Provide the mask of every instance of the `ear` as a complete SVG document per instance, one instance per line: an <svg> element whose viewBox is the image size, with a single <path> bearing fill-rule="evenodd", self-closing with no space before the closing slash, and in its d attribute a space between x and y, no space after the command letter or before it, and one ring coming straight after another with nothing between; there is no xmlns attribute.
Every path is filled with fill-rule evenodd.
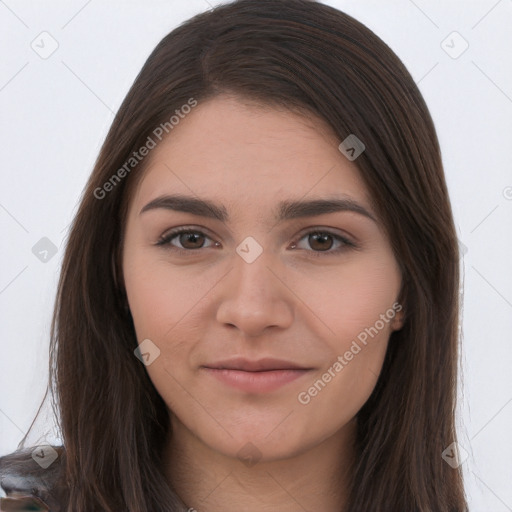
<svg viewBox="0 0 512 512"><path fill-rule="evenodd" d="M405 322L405 312L403 308L403 306L401 310L396 312L395 315L391 321L391 327L392 331L396 331L402 329L403 326Z"/></svg>

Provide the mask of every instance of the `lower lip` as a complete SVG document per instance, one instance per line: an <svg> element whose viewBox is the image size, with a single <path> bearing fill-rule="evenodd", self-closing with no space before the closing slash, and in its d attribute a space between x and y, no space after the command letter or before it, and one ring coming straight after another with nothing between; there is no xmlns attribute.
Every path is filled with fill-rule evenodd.
<svg viewBox="0 0 512 512"><path fill-rule="evenodd" d="M243 391L253 393L261 393L274 391L308 373L311 370L303 369L289 369L252 372L247 371L224 369L217 369L204 367L202 368L211 375L225 384Z"/></svg>

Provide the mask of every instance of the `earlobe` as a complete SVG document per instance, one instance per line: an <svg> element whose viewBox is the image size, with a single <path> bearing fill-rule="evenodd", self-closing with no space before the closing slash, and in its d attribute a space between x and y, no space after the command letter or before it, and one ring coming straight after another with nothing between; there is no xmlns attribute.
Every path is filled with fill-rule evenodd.
<svg viewBox="0 0 512 512"><path fill-rule="evenodd" d="M405 322L405 312L402 310L397 312L391 322L391 329L394 331L401 330Z"/></svg>

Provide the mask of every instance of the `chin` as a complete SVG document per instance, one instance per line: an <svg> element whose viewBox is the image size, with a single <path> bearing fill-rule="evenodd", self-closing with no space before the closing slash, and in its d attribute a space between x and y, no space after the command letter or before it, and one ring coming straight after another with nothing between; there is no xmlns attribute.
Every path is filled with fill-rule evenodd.
<svg viewBox="0 0 512 512"><path fill-rule="evenodd" d="M240 459L243 462L247 458L261 462L269 462L293 457L310 448L321 441L322 434L316 439L315 435L308 434L296 424L291 429L289 422L282 420L286 417L285 413L277 422L273 417L271 421L261 420L255 424L249 425L245 422L239 423L237 427L230 427L228 435L223 429L221 435L212 437L213 429L208 429L205 437L199 436L211 448L229 457Z"/></svg>

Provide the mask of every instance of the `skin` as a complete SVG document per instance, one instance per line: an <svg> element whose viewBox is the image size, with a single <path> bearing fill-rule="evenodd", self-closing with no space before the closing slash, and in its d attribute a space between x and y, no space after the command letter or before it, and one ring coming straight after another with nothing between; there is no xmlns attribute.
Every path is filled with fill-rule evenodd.
<svg viewBox="0 0 512 512"><path fill-rule="evenodd" d="M165 452L165 474L186 505L200 512L312 511L339 512L346 502L349 468L356 458L352 447L356 426L356 415L371 394L380 373L390 333L403 325L399 312L306 404L298 402L298 394L309 389L349 348L360 333L371 326L397 301L402 281L399 268L357 167L338 151L339 140L322 120L246 103L234 97L221 96L198 105L149 155L150 162L130 202L123 248L123 275L138 342L149 338L161 352L145 369L170 410L172 429ZM253 394L230 387L209 375L200 366L237 356L255 360L265 357L285 359L313 370L274 391ZM274 217L279 201L334 197L351 197L375 217L375 221L358 213L343 211L276 222ZM211 200L223 206L230 217L228 222L161 208L140 212L143 207L157 196L176 192ZM235 251L248 235L254 238L264 251L250 264ZM177 234L168 245L155 245L161 237L180 225L205 235L197 241ZM308 234L323 229L357 244L355 249L329 237L322 247ZM252 454L254 465L245 464L238 452ZM173 247L188 251L181 255Z"/></svg>

